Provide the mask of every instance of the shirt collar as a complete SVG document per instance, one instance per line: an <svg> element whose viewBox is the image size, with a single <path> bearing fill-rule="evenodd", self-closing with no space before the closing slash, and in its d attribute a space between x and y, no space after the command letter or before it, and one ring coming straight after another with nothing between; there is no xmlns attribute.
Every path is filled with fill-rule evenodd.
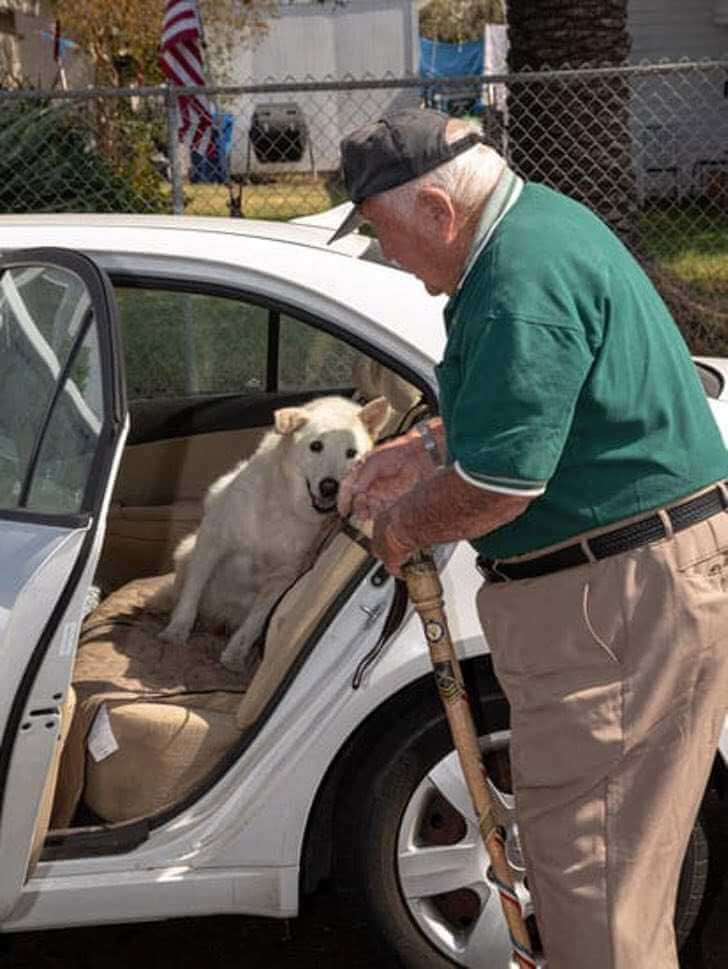
<svg viewBox="0 0 728 969"><path fill-rule="evenodd" d="M516 201L523 187L523 180L505 164L502 171L482 211L471 245L465 267L457 284L456 293L461 287L477 259L488 243L497 226Z"/></svg>

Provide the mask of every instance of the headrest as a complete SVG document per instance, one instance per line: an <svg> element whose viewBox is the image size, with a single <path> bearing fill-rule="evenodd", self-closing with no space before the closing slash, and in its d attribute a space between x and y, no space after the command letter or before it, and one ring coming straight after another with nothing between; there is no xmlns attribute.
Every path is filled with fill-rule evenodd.
<svg viewBox="0 0 728 969"><path fill-rule="evenodd" d="M352 366L352 377L353 385L365 400L370 400L380 396L385 396L394 410L401 416L412 408L422 395L420 390L372 358L365 356L359 356Z"/></svg>

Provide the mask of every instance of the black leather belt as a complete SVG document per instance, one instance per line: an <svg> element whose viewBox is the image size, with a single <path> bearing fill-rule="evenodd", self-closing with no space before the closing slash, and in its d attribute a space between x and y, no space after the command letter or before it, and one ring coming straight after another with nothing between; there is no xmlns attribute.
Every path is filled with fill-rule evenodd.
<svg viewBox="0 0 728 969"><path fill-rule="evenodd" d="M564 569L586 564L591 561L580 544L578 543L521 562L506 562L478 557L477 566L482 575L492 582L498 582L537 577ZM595 559L599 560L631 550L666 537L667 533L661 517L654 513L644 518L587 540L586 543ZM717 487L694 498L666 510L674 532L678 532L725 510L727 506L721 489Z"/></svg>

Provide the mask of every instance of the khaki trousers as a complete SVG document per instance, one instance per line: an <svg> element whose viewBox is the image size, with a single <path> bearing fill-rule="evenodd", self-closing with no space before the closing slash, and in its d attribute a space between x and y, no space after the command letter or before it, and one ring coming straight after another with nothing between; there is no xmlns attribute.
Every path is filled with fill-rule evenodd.
<svg viewBox="0 0 728 969"><path fill-rule="evenodd" d="M478 607L497 676L511 705L511 761L520 831L534 906L550 969L678 969L673 919L682 860L709 775L728 702L728 513L722 513L664 540L594 563L531 579L483 585L478 595Z"/></svg>

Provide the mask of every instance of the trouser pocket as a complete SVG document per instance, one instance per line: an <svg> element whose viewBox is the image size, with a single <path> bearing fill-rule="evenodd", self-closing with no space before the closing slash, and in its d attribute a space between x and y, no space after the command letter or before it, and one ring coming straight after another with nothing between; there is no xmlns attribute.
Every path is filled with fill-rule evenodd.
<svg viewBox="0 0 728 969"><path fill-rule="evenodd" d="M517 784L567 784L580 777L606 771L622 754L622 689L623 613L619 597L616 564L597 563L532 580L486 586L478 596L479 611L493 657L494 668L511 706L513 772Z"/></svg>

